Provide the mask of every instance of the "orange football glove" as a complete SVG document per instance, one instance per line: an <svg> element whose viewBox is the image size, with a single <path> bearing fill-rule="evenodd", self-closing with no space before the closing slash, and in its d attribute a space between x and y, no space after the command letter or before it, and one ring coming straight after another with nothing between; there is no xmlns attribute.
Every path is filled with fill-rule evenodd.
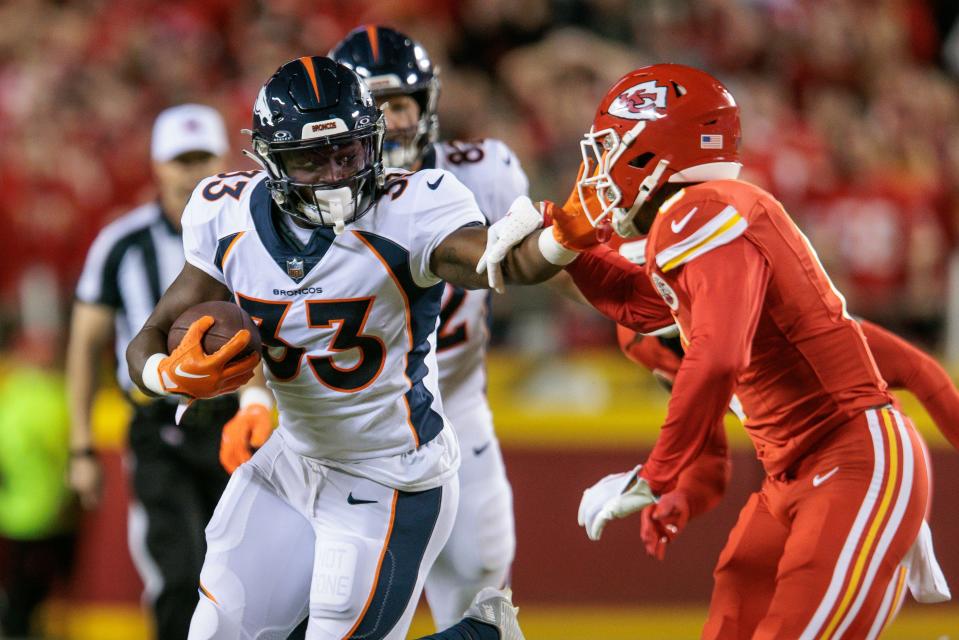
<svg viewBox="0 0 959 640"><path fill-rule="evenodd" d="M221 436L221 443L219 456L221 464L227 472L232 474L236 468L251 458L254 452L266 442L273 430L272 412L266 406L256 403L241 409L224 425Z"/></svg>
<svg viewBox="0 0 959 640"><path fill-rule="evenodd" d="M662 495L657 503L641 512L641 535L647 554L659 560L664 560L667 544L675 538L684 528L688 522L690 515L690 508L688 498L683 490L677 489Z"/></svg>
<svg viewBox="0 0 959 640"><path fill-rule="evenodd" d="M560 244L570 250L580 252L608 239L608 225L594 227L587 216L578 189L578 184L582 177L585 167L581 164L574 186L567 200L562 207L548 201L543 202L543 211L545 218L553 220L553 235ZM591 190L587 197L587 203L591 212L597 214L602 210L595 192Z"/></svg>
<svg viewBox="0 0 959 640"><path fill-rule="evenodd" d="M158 364L160 383L165 391L184 395L194 398L208 398L235 391L252 378L260 357L258 353L253 353L232 364L230 360L246 348L251 338L249 331L240 329L232 338L213 354L207 355L202 348L202 338L214 323L214 317L204 315L192 324L176 349Z"/></svg>

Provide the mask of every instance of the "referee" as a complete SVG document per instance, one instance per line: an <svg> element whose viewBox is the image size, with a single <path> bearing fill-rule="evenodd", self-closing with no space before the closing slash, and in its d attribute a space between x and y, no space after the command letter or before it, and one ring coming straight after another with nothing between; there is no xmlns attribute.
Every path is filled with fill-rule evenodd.
<svg viewBox="0 0 959 640"><path fill-rule="evenodd" d="M128 539L133 560L145 586L144 599L154 614L156 637L165 640L187 639L191 617L197 602L197 585L205 551L204 528L229 478L217 459L222 425L237 412L236 395L202 401L188 411L179 427L174 424L175 400L146 398L135 389L128 375L124 355L129 340L140 330L159 298L183 268L184 257L180 234L180 216L198 180L223 170L223 155L229 150L223 120L214 108L188 103L161 112L153 127L151 152L158 199L138 207L105 227L90 248L76 292L68 351L67 380L71 419L69 482L85 509L95 509L100 499L101 471L92 446L90 415L101 355L112 334L117 358L117 380L135 407L129 430L129 468L134 498L128 514Z"/></svg>

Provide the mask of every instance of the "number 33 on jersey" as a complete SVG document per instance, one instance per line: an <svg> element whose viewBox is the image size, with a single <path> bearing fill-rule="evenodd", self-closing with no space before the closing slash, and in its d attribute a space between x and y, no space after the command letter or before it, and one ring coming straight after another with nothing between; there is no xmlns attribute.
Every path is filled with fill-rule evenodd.
<svg viewBox="0 0 959 640"><path fill-rule="evenodd" d="M315 229L304 247L289 230L290 221L274 209L262 173L238 172L217 175L199 184L183 216L183 236L187 261L227 286L237 301L260 325L268 380L277 398L283 427L294 449L303 455L348 460L400 454L432 440L445 426L436 388L433 336L436 328L443 286L429 268L431 252L449 233L465 225L485 223L472 195L454 176L440 170L427 170L394 177L373 208L339 235L326 228Z"/></svg>

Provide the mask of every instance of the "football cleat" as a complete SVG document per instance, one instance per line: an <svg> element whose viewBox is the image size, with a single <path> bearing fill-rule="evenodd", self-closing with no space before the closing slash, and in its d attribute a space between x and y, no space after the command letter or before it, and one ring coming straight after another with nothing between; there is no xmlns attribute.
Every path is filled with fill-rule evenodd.
<svg viewBox="0 0 959 640"><path fill-rule="evenodd" d="M513 605L511 599L512 593L510 588L500 589L492 587L486 587L477 594L464 616L493 626L500 632L500 640L525 640L517 619L519 609Z"/></svg>

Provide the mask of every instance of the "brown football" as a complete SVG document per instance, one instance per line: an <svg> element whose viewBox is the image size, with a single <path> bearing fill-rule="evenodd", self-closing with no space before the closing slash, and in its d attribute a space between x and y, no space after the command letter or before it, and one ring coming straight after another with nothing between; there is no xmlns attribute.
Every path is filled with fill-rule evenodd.
<svg viewBox="0 0 959 640"><path fill-rule="evenodd" d="M250 343L244 351L232 360L240 359L251 353L261 351L261 340L259 330L249 314L233 302L223 301L211 301L198 304L188 309L177 318L168 333L167 347L170 354L177 347L193 322L205 315L213 316L215 322L203 337L202 346L206 354L212 354L227 342L241 329L248 329L251 334Z"/></svg>

